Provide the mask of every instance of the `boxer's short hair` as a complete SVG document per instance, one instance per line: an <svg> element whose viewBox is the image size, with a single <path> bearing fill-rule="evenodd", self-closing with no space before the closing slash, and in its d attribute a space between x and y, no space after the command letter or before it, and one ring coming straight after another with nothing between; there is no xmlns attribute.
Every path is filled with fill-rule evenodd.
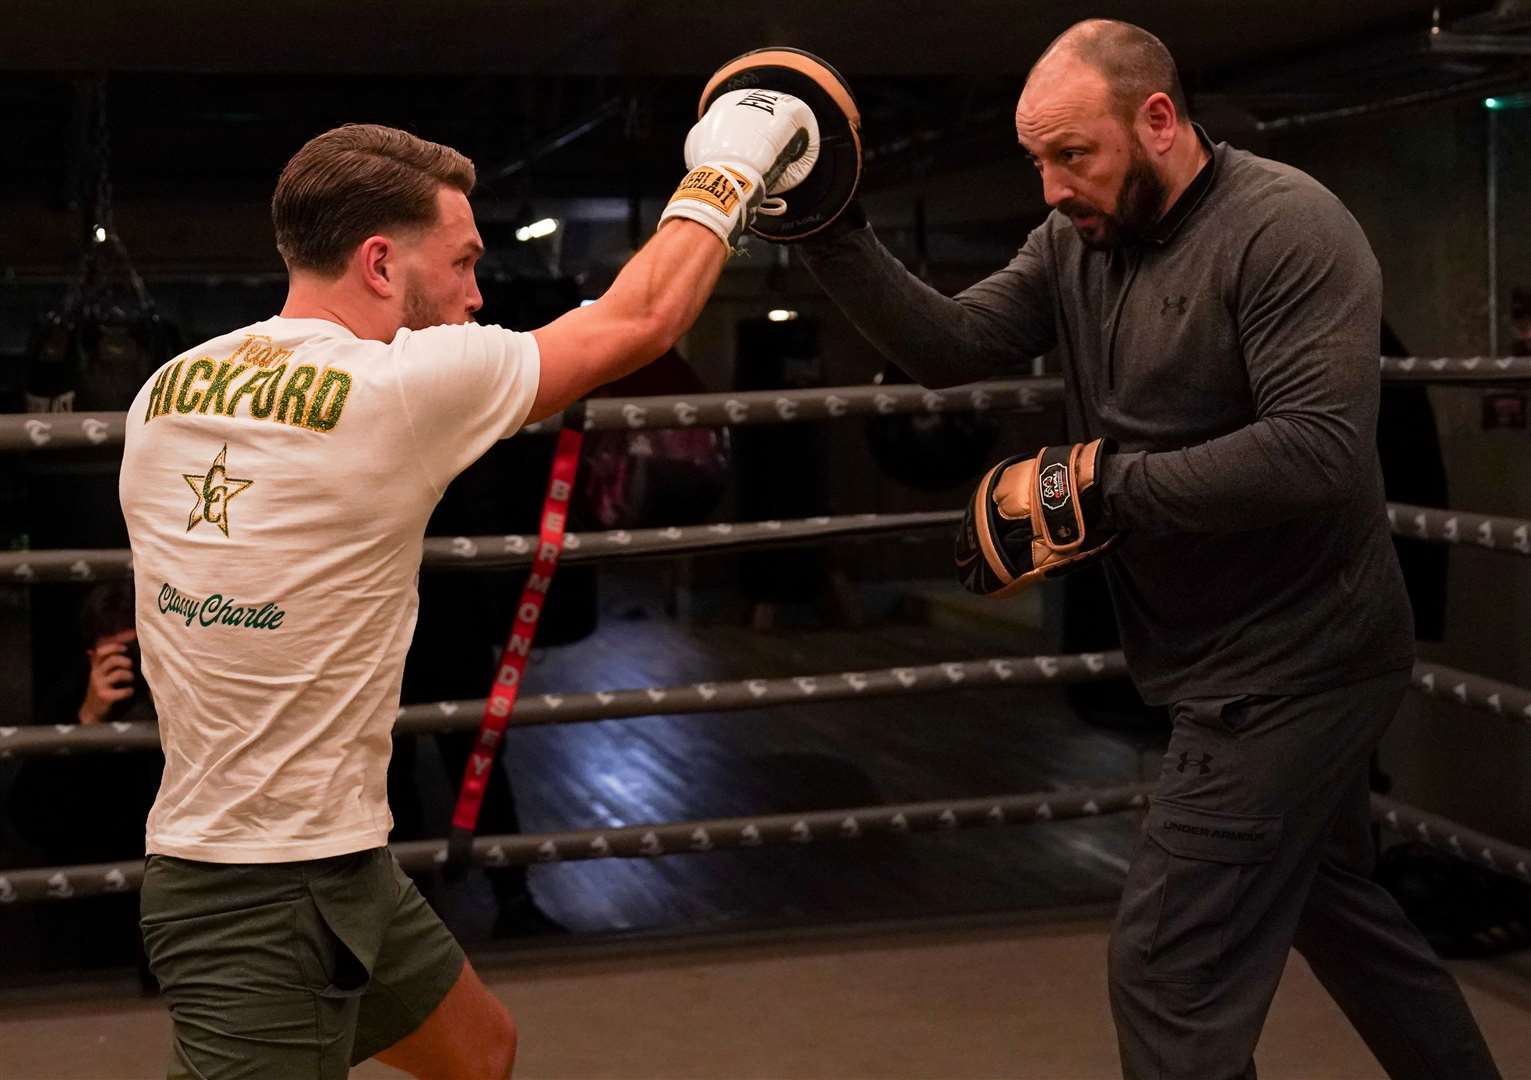
<svg viewBox="0 0 1531 1080"><path fill-rule="evenodd" d="M471 161L456 150L386 126L348 123L311 139L290 160L281 172L271 203L276 245L289 268L338 277L355 248L368 237L390 228L431 226L438 219L437 192L443 184L470 194L477 178Z"/></svg>

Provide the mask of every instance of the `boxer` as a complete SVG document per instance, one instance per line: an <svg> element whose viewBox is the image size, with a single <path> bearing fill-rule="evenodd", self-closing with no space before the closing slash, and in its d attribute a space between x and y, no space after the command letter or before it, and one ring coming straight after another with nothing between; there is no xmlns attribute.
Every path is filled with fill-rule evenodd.
<svg viewBox="0 0 1531 1080"><path fill-rule="evenodd" d="M119 489L133 553L144 674L155 696L167 766L148 823L141 928L173 1019L172 1077L338 1078L369 1056L418 1076L483 1080L511 1075L517 1028L389 853L385 775L404 659L414 626L424 527L445 486L496 441L663 354L698 316L738 238L763 206L785 210L818 153L815 116L797 97L759 88L720 95L686 139L688 172L662 214L658 231L597 301L527 334L479 324L475 265L483 250L469 203L475 168L460 152L384 126L348 125L314 137L284 167L271 204L278 248L289 270L290 289L281 314L202 343L158 369L129 410Z"/></svg>

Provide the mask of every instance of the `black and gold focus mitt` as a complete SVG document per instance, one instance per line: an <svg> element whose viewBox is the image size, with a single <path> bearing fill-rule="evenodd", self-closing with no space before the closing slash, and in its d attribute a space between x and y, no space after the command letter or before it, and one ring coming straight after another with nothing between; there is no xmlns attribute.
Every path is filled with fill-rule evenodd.
<svg viewBox="0 0 1531 1080"><path fill-rule="evenodd" d="M1008 457L986 472L969 504L954 546L958 578L970 592L999 598L1102 557L1116 543L1117 535L1103 524L1100 491L1096 483L1104 456L1114 448L1109 440L1097 439L1089 443L1046 447L1035 455Z"/></svg>

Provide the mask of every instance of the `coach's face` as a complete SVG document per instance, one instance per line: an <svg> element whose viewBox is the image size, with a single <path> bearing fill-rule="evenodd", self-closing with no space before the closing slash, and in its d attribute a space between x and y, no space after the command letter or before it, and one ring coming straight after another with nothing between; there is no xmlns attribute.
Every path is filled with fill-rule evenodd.
<svg viewBox="0 0 1531 1080"><path fill-rule="evenodd" d="M1161 215L1166 188L1137 132L1116 112L1106 80L1094 69L1072 60L1044 61L1028 81L1016 109L1017 137L1041 176L1046 204L1068 216L1086 246L1106 250L1142 236Z"/></svg>
<svg viewBox="0 0 1531 1080"><path fill-rule="evenodd" d="M444 185L438 190L438 222L400 239L399 252L404 273L402 325L410 329L422 329L429 326L470 322L483 303L476 281L475 266L484 250L467 196L455 188Z"/></svg>

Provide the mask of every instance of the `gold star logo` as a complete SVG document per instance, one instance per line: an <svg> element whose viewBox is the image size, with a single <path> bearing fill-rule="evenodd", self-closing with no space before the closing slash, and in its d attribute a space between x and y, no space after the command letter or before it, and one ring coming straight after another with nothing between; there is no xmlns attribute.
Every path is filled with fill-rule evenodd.
<svg viewBox="0 0 1531 1080"><path fill-rule="evenodd" d="M217 526L225 536L229 536L228 503L237 495L253 484L254 480L229 478L226 473L227 444L226 443L205 474L181 474L198 498L198 504L191 510L187 531L191 532L202 520Z"/></svg>

